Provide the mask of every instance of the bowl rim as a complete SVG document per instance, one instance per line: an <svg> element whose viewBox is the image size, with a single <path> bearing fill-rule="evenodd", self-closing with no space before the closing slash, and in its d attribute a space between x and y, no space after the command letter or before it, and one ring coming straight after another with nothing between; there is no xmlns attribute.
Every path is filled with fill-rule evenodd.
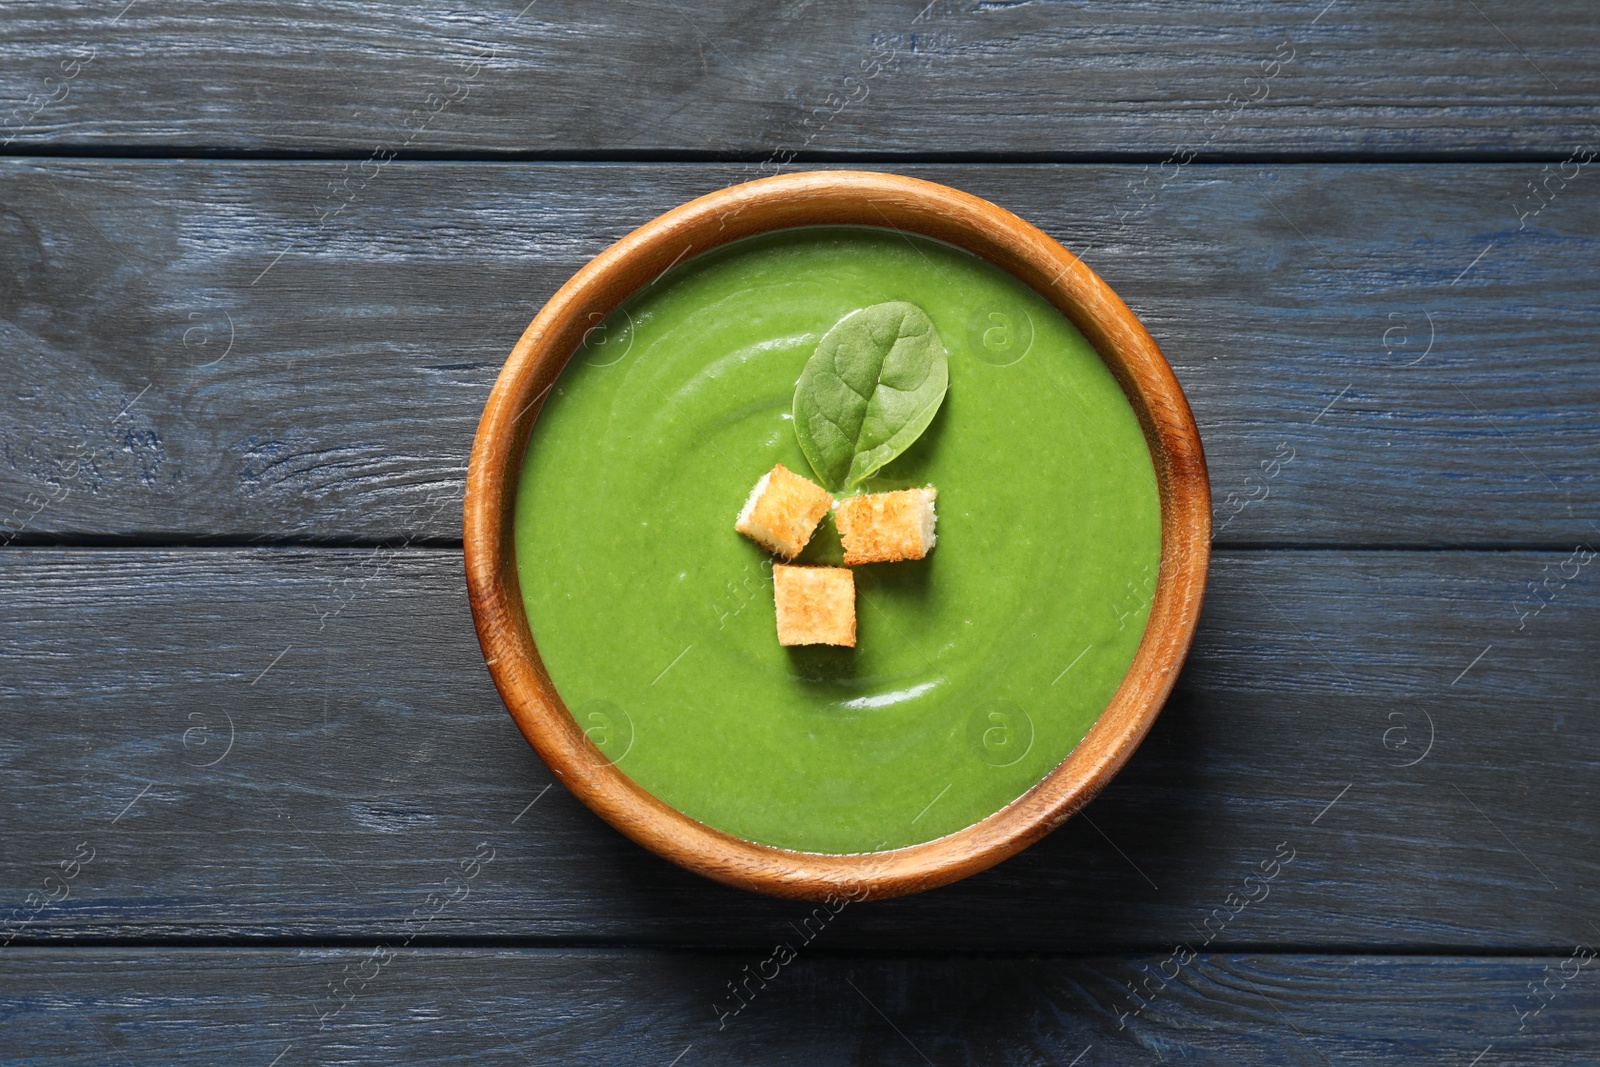
<svg viewBox="0 0 1600 1067"><path fill-rule="evenodd" d="M1093 799L1143 741L1172 688L1197 626L1209 564L1211 521L1210 490L1200 436L1182 389L1151 335L1124 302L1084 262L1034 225L984 199L931 181L881 172L822 170L776 176L727 187L672 209L628 233L576 272L544 305L512 350L487 400L468 465L463 536L468 594L486 664L515 723L558 780L615 828L660 856L718 882L779 897L809 900L887 898L941 886L988 868L1038 840ZM515 556L514 504L528 437L544 398L585 336L621 303L689 255L772 230L823 224L888 227L929 236L963 248L1014 274L1058 308L1084 334L1113 373L1140 421L1154 464L1161 507L1161 562L1145 633L1113 698L1078 745L1038 783L999 811L971 826L931 841L885 852L841 854L801 852L752 842L705 825L655 797L600 754L569 712L544 667L524 611Z"/></svg>

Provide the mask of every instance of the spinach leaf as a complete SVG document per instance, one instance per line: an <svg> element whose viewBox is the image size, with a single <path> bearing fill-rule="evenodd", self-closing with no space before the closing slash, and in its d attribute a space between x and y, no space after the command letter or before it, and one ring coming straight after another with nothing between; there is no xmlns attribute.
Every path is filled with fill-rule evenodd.
<svg viewBox="0 0 1600 1067"><path fill-rule="evenodd" d="M792 411L799 443L811 466L829 489L837 492L855 486L906 450L924 432L942 403L948 387L948 362L945 348L929 316L915 304L895 300L859 309L844 317L824 335L799 377Z"/></svg>

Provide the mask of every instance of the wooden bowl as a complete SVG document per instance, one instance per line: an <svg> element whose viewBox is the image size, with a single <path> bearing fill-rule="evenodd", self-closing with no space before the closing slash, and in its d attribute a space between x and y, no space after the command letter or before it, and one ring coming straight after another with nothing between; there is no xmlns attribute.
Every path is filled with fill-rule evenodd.
<svg viewBox="0 0 1600 1067"><path fill-rule="evenodd" d="M488 399L470 459L464 515L465 563L472 610L488 667L516 724L556 776L587 805L624 834L669 860L722 883L778 896L807 899L884 898L927 890L981 871L1033 843L1089 802L1121 768L1147 733L1173 685L1197 624L1208 569L1211 504L1205 461L1196 425L1179 385L1150 334L1117 295L1079 259L1033 225L987 201L935 183L882 173L827 171L778 176L726 188L669 211L619 240L578 271L546 304L516 344ZM1147 627L1130 667L1108 706L1075 749L1041 781L1014 802L973 826L929 842L885 852L848 855L805 853L754 843L703 825L651 795L601 755L570 714L544 667L524 611L514 550L513 515L522 460L542 400L585 335L627 298L678 262L726 242L777 229L818 224L894 227L955 244L1011 272L1049 300L1089 339L1116 377L1141 422L1153 459L1161 506L1161 563Z"/></svg>

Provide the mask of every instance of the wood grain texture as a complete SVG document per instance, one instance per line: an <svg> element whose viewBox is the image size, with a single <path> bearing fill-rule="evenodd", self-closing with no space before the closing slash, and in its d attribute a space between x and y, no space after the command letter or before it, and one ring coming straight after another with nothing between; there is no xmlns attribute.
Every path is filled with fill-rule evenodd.
<svg viewBox="0 0 1600 1067"><path fill-rule="evenodd" d="M854 4L467 0L451 5L26 0L0 17L0 155L336 156L302 163L14 158L0 161L0 887L0 1060L36 1063L639 1063L1408 1064L1599 1063L1597 972L1550 983L1596 930L1597 657L1592 539L1600 522L1600 385L1592 371L1600 196L1593 166L1600 20L1584 0L1156 4L1147 0L867 0ZM1142 316L1184 382L1207 445L1222 545L1194 654L1155 730L1106 795L1038 846L971 880L918 898L848 907L724 1030L713 1003L816 916L693 878L617 836L550 779L502 710L473 639L457 542L468 446L496 371L537 306L611 240L670 206L780 166L792 154L875 163L968 190L1018 212L1082 254ZM1137 1017L1123 1017L1181 939L1203 950ZM336 984L375 965L382 973L322 1029ZM435 549L242 549L256 542L433 544ZM103 542L219 546L176 550L19 547ZM1490 551L1328 551L1327 546L1470 546ZM426 163L427 156L567 163Z"/></svg>
<svg viewBox="0 0 1600 1067"><path fill-rule="evenodd" d="M0 529L38 540L457 540L467 452L491 382L528 318L569 275L621 234L668 208L745 176L740 167L690 165L387 164L368 180L347 163L10 162L0 166L0 222L14 251L0 265ZM1534 216L1526 187L1544 165L1186 167L1168 186L1135 166L925 166L896 168L976 193L1024 216L1083 256L1144 319L1183 382L1206 442L1220 544L1572 545L1591 536L1600 517L1600 382L1592 372L1593 294L1600 283L1600 179L1587 167Z"/></svg>
<svg viewBox="0 0 1600 1067"><path fill-rule="evenodd" d="M752 997L738 1014L719 1015L717 1005L737 1005L726 984L756 972L768 952L734 954L408 949L374 960L371 949L146 950L11 950L0 973L0 1006L10 1056L30 1064L215 1062L381 1064L525 1063L530 1064L991 1064L1205 1064L1465 1064L1492 1045L1479 1067L1591 1063L1600 1034L1600 983L1592 960L1582 969L1566 955L1483 958L1290 955L1202 955L1182 967L1138 1017L1126 987L1157 973L1166 956L1094 956L1078 959L878 957L844 959L803 949L767 983L751 980ZM344 980L359 994L340 1010L328 987ZM1535 1001L1527 986L1548 982L1550 992Z"/></svg>
<svg viewBox="0 0 1600 1067"><path fill-rule="evenodd" d="M0 843L0 904L17 908L81 842L97 851L63 900L41 909L18 938L394 936L484 845L496 854L463 898L428 923L427 936L520 938L547 944L765 945L809 908L733 891L680 871L620 837L556 785L514 728L488 678L471 628L458 552L414 550L10 550L0 556ZM1599 636L1585 622L1600 606L1593 561L1519 631L1514 603L1530 580L1561 571L1562 553L1250 552L1217 555L1200 632L1176 692L1143 746L1106 793L1052 836L987 873L920 897L852 906L829 929L834 948L1067 950L1161 948L1209 933L1212 947L1316 945L1368 950L1428 947L1546 951L1580 938L1593 916L1600 722L1595 709ZM1248 893L1281 848L1294 853L1260 900L1233 915L1230 894Z"/></svg>
<svg viewBox="0 0 1600 1067"><path fill-rule="evenodd" d="M1375 0L1306 0L1265 6L1236 0L1177 6L1125 0L1106 4L892 0L845 5L786 0L738 10L706 0L595 5L569 0L478 0L395 9L286 0L264 7L239 1L109 5L53 0L28 4L7 19L0 42L0 100L7 104L14 147L319 150L366 156L376 145L413 152L734 153L760 158L779 149L866 153L1167 154L1182 147L1208 152L1561 153L1591 137L1600 35L1592 6L1578 0L1470 6L1439 0L1392 6Z"/></svg>

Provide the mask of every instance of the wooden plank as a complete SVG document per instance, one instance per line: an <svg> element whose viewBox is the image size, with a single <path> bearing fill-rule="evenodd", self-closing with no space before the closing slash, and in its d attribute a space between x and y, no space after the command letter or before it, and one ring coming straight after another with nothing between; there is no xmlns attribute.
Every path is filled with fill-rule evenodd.
<svg viewBox="0 0 1600 1067"><path fill-rule="evenodd" d="M205 1062L388 1064L457 1064L467 1061L581 1064L823 1063L900 1064L1320 1064L1568 1064L1588 1060L1600 1038L1600 990L1590 937L1553 955L1501 958L1203 954L1179 965L1167 955L1060 958L838 957L791 945L795 957L781 967L762 954L692 954L604 950L574 952L399 948L10 950L0 974L0 1011L6 1019L8 1054L29 1064ZM742 980L751 992L736 1015L727 984ZM1127 992L1144 984L1156 992L1147 1003Z"/></svg>
<svg viewBox="0 0 1600 1067"><path fill-rule="evenodd" d="M544 299L593 253L658 212L742 176L737 166L390 164L350 196L327 187L349 164L14 161L0 166L0 219L13 242L0 295L0 421L0 539L184 541L458 541L464 466L482 403L507 351ZM1591 373L1593 294L1600 281L1600 196L1587 169L1537 213L1514 200L1541 171L1536 165L1189 167L1165 187L1140 188L1137 166L919 166L900 169L968 189L1022 213L1086 256L1142 315L1171 359L1195 406L1211 463L1220 544L1572 545L1593 535L1600 512L1600 381Z"/></svg>
<svg viewBox="0 0 1600 1067"><path fill-rule="evenodd" d="M761 945L806 910L721 888L669 866L617 835L557 786L512 726L486 676L463 596L459 554L442 550L10 550L0 556L0 842L0 892L19 942L111 937L391 937L464 863L492 851L475 883L428 925L429 934L561 943ZM1600 636L1582 623L1600 606L1593 568L1551 552L1221 552L1195 649L1173 699L1131 765L1085 815L996 870L935 893L853 909L838 920L839 945L1028 951L1156 948L1199 936L1216 948L1269 945L1546 950L1582 935L1600 862L1593 848L1600 725L1594 709ZM65 860L90 850L60 901L24 903ZM1548 581L1543 610L1520 619L1513 605L1530 581Z"/></svg>
<svg viewBox="0 0 1600 1067"><path fill-rule="evenodd" d="M775 151L1090 155L1169 152L1560 153L1591 137L1599 33L1591 7L1580 0L1484 5L1475 11L1441 0L1393 6L1373 0L1306 0L1264 7L1239 0L1176 6L1133 0L1094 5L887 0L845 5L784 2L753 11L697 0L601 5L565 0L469 0L394 11L286 0L265 8L243 2L104 5L48 0L12 14L0 45L0 90L14 147L117 148L370 151L588 153L695 152L767 156Z"/></svg>

